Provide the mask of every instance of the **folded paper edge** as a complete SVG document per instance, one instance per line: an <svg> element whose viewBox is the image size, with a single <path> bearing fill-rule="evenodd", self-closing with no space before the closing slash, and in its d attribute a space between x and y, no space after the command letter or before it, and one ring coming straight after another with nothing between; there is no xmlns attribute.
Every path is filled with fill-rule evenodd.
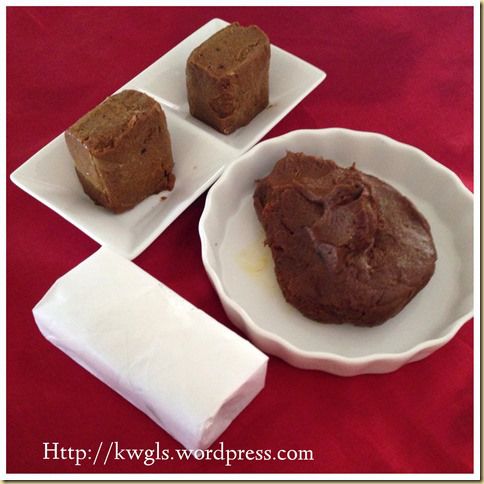
<svg viewBox="0 0 484 484"><path fill-rule="evenodd" d="M265 358L261 365L257 368L247 381L246 381L221 405L216 414L207 421L203 427L198 448L205 449L211 446L229 426L255 398L265 386L266 374L267 370L268 358L264 354Z"/></svg>

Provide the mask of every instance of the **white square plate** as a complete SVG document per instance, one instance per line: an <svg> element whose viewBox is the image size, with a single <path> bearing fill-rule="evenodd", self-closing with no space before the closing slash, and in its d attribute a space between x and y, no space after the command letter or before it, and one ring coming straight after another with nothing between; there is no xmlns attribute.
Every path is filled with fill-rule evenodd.
<svg viewBox="0 0 484 484"><path fill-rule="evenodd" d="M193 49L228 23L219 19L213 19L195 32L120 89L135 89L143 91L157 100L162 106L165 112L172 141L176 180L174 190L149 197L131 210L119 215L115 215L103 208L95 205L84 193L75 173L72 160L65 144L62 133L11 174L11 181L65 218L97 242L130 259L134 258L153 242L183 211L220 176L226 166L256 143L326 77L324 72L302 60L276 47L271 45L270 84L270 94L269 107L261 113L247 126L228 136L222 135L210 127L190 116L185 92L185 66L187 57Z"/></svg>

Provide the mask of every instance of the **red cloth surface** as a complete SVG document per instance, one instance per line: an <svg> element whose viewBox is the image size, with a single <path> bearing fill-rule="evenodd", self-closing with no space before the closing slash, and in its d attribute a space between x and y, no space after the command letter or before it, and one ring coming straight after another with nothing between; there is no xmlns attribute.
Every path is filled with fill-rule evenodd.
<svg viewBox="0 0 484 484"><path fill-rule="evenodd" d="M473 322L468 322L450 343L426 359L389 374L342 378L322 372L297 370L274 356L270 358L266 387L221 437L226 449L312 449L313 461L238 461L227 467L221 461L157 462L149 468L140 461L109 461L106 465L86 463L77 467L70 460L43 460L43 442L59 442L61 446L96 450L99 442L119 441L120 446L135 448L178 448L182 447L142 413L43 339L30 312L54 281L98 249L96 243L64 219L7 181L8 264L7 385L7 472L25 472L292 473L429 473L473 472ZM7 102L8 144L7 175L87 111L213 17L246 24L256 23L267 32L272 42L328 72L326 80L267 134L266 139L300 128L344 127L379 132L418 147L454 171L471 190L473 185L473 8L213 8L11 8L7 8ZM197 229L205 198L201 196L134 262L228 327L233 329L203 268Z"/></svg>

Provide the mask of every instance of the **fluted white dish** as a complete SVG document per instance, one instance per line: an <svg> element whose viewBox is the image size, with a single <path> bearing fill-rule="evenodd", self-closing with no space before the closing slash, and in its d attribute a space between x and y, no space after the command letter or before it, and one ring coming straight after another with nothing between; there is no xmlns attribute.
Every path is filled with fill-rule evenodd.
<svg viewBox="0 0 484 484"><path fill-rule="evenodd" d="M231 321L265 352L278 356L296 367L321 370L342 376L391 372L410 362L421 360L448 342L473 314L473 196L457 175L418 149L380 134L336 128L317 130L299 130L260 143L233 162L209 191L199 228L204 266ZM270 250L263 245L264 234L253 207L252 198L255 180L268 175L277 160L285 155L286 151L299 151L332 159L342 166L350 166L354 161L358 169L378 177L392 185L413 202L430 223L438 255L435 274L425 288L397 315L380 326L369 328L344 325L321 324L306 318L285 301L276 280Z"/></svg>

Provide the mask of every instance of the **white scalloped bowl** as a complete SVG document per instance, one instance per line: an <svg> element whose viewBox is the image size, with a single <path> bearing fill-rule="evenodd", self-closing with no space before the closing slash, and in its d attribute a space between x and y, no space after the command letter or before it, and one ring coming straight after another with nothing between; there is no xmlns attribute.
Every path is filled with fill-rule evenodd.
<svg viewBox="0 0 484 484"><path fill-rule="evenodd" d="M316 130L300 130L260 143L231 164L209 192L199 226L203 263L228 316L263 351L277 356L299 368L321 370L343 376L349 376L366 373L385 373L393 371L410 362L420 360L448 342L473 313L473 196L456 175L417 148L393 140L383 135L338 128ZM355 161L357 168L387 181L414 202L430 224L438 255L435 274L425 288L397 315L382 325L371 328L357 327L349 324L337 325L320 324L304 317L285 301L275 278L272 259L269 249L263 245L264 233L253 208L252 201L255 180L268 174L277 160L283 157L287 151L299 151L332 159L342 166L348 166Z"/></svg>

